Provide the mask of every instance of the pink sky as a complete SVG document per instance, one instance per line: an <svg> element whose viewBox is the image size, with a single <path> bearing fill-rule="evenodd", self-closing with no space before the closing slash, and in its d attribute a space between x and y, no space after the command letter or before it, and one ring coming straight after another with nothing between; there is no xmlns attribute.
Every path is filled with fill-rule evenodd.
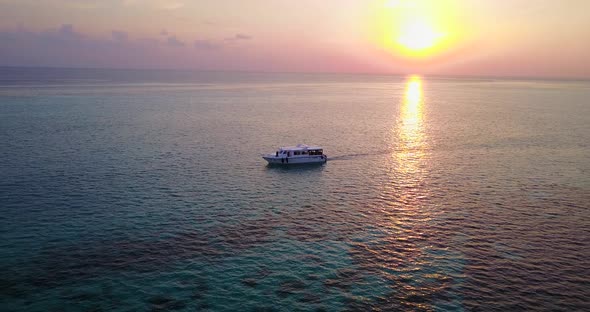
<svg viewBox="0 0 590 312"><path fill-rule="evenodd" d="M343 72L496 76L561 77L590 78L590 17L590 1L580 0L551 1L543 0L435 0L302 0L298 1L276 0L228 0L206 1L171 0L0 0L0 65L138 68L318 72ZM402 19L410 12L423 20L438 19L440 31L453 38L448 44L435 49L425 57L417 58L405 56L375 38L390 31L380 19Z"/></svg>

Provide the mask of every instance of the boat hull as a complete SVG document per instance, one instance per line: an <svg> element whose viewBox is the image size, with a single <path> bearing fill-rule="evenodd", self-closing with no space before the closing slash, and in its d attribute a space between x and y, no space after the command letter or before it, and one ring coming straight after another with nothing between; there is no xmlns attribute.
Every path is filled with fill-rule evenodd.
<svg viewBox="0 0 590 312"><path fill-rule="evenodd" d="M262 157L270 164L286 165L301 164L315 164L324 163L327 161L327 157L324 155L319 155L299 157L295 156L289 157L278 157L274 155L266 155Z"/></svg>

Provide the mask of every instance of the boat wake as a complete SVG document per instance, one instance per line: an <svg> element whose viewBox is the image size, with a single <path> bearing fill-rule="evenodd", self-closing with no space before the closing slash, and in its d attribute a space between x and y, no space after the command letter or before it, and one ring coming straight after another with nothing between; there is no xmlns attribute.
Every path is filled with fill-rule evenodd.
<svg viewBox="0 0 590 312"><path fill-rule="evenodd" d="M349 160L358 158L367 157L378 155L381 155L391 153L391 150L381 150L383 151L378 151L366 153L349 154L333 156L333 157L328 156L328 161L334 161Z"/></svg>

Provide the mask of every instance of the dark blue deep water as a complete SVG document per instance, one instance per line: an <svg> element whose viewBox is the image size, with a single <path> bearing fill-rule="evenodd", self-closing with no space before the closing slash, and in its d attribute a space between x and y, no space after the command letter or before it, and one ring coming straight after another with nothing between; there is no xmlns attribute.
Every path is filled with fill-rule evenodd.
<svg viewBox="0 0 590 312"><path fill-rule="evenodd" d="M454 79L419 77L96 70L0 68L0 299L1 311L423 311L590 310L590 83L577 81ZM268 167L259 154L297 143L321 144L330 158L326 165L294 168Z"/></svg>

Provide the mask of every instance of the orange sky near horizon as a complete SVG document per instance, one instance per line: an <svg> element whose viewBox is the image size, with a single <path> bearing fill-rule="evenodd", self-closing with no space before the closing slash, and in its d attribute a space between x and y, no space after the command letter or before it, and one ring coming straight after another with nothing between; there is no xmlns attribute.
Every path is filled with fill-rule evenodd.
<svg viewBox="0 0 590 312"><path fill-rule="evenodd" d="M98 2L86 0L0 0L0 65L100 67L179 68L218 70L231 70L384 73L495 76L560 77L590 78L590 17L590 1L578 0L555 1L535 0L494 1L490 0L330 0L320 1L254 0L250 1L224 0L214 1L156 0L107 0Z"/></svg>

